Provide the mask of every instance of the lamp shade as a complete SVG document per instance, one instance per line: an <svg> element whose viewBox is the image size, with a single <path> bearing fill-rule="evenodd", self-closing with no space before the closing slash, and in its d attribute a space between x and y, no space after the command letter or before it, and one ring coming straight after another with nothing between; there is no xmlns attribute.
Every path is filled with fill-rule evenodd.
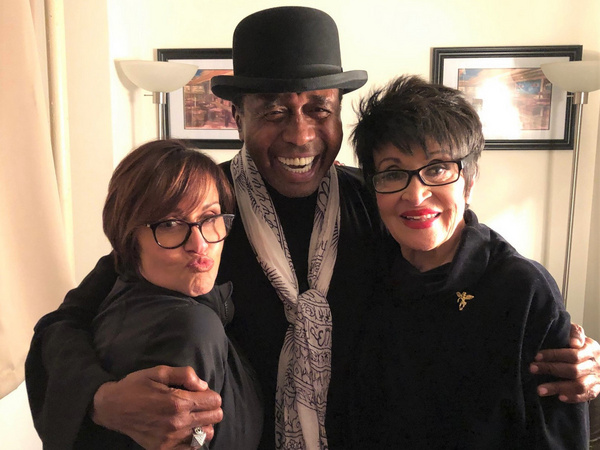
<svg viewBox="0 0 600 450"><path fill-rule="evenodd" d="M591 92L600 89L600 61L570 61L568 62L561 62L542 64L540 68L551 83L568 92Z"/></svg>
<svg viewBox="0 0 600 450"><path fill-rule="evenodd" d="M172 62L159 61L127 60L118 61L127 78L137 86L145 90L152 92L170 92L179 89L190 81L198 70L197 66L189 64Z"/></svg>

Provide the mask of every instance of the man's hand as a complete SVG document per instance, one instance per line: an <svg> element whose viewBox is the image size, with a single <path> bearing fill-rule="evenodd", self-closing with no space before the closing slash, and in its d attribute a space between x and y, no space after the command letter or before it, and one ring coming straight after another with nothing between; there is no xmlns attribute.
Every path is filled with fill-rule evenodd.
<svg viewBox="0 0 600 450"><path fill-rule="evenodd" d="M597 397L600 392L600 345L595 341L585 336L583 328L576 324L571 324L570 348L562 349L551 349L543 350L535 356L535 362L530 365L530 371L535 374L548 374L569 380L542 384L538 388L538 395L543 396L550 396L558 394L561 401L569 403L576 403L591 400Z"/></svg>
<svg viewBox="0 0 600 450"><path fill-rule="evenodd" d="M94 397L92 419L98 425L126 434L147 449L169 449L176 448L189 450L193 428L202 426L207 435L207 441L213 438L214 432L212 425L222 420L221 399L217 393L208 389L207 383L199 379L191 367L178 367L159 366L134 372L117 382L106 383L99 388Z"/></svg>

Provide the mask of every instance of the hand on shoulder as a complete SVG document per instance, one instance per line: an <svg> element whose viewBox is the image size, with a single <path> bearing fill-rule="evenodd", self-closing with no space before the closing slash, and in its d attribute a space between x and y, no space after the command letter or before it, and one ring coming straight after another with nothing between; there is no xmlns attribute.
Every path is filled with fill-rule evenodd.
<svg viewBox="0 0 600 450"><path fill-rule="evenodd" d="M600 344L594 340L586 336L582 326L575 324L571 324L570 348L560 349L550 349L544 350L537 354L534 361L530 367L530 371L535 374L547 374L566 379L563 381L541 384L538 388L539 395L544 396L558 395L561 401L569 403L577 403L592 400L600 394Z"/></svg>

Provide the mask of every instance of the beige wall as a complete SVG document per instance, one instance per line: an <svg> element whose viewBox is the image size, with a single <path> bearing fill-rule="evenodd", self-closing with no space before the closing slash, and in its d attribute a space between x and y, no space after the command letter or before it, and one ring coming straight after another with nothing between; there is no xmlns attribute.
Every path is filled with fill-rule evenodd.
<svg viewBox="0 0 600 450"><path fill-rule="evenodd" d="M114 166L131 148L156 136L154 107L150 97L146 97L119 74L115 66L116 59L153 59L156 48L197 48L230 47L232 31L239 20L251 12L267 7L292 4L318 7L330 13L339 24L344 69L367 69L370 77L368 86L344 98L343 118L348 127L355 121L351 105L372 86L381 84L400 73L415 73L429 77L431 47L583 44L585 59L600 59L600 3L596 0L530 0L481 1L463 0L329 0L307 1L231 0L224 2L208 0L65 0L73 195L75 261L77 280L81 279L110 248L101 230L101 210L109 178ZM570 151L486 151L482 159L480 179L476 187L472 204L480 219L499 231L525 255L542 261L561 284L567 218L571 156ZM600 296L600 239L596 225L600 220L600 158L594 157L599 145L600 92L591 93L584 117L569 309L575 320L584 324L589 334L600 339L598 300ZM345 142L338 159L347 164L354 164L351 150ZM215 151L211 154L219 161L229 159L233 151ZM3 430L0 424L0 435L15 434L14 428ZM4 399L0 404L0 415L7 407ZM42 448L36 442L22 448ZM23 435L31 433L25 423Z"/></svg>

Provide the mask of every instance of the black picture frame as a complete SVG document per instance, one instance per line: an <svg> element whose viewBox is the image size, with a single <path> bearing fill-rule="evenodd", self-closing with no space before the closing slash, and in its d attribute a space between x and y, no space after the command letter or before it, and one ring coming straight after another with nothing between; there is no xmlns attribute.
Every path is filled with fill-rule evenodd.
<svg viewBox="0 0 600 450"><path fill-rule="evenodd" d="M194 78L184 87L167 95L164 128L164 135L168 138L174 138L186 140L195 146L202 149L239 149L243 145L239 139L235 121L231 114L231 102L216 97L210 90L210 79L216 75L233 75L232 54L232 48L184 48L182 49L156 49L156 58L160 61L172 61L198 65L198 71Z"/></svg>
<svg viewBox="0 0 600 450"><path fill-rule="evenodd" d="M463 47L432 47L431 81L462 90L480 115L484 127L485 149L494 150L539 150L574 149L575 114L571 98L566 92L551 84L540 69L540 64L563 61L581 60L583 51L582 45L559 45L555 46Z"/></svg>

